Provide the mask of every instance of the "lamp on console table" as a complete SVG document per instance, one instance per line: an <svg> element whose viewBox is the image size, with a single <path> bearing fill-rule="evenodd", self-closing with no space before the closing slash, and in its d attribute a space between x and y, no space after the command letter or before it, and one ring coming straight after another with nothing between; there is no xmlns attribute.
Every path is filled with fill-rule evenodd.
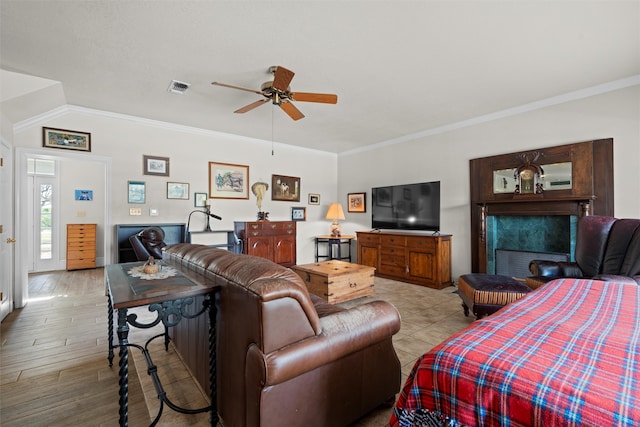
<svg viewBox="0 0 640 427"><path fill-rule="evenodd" d="M341 227L338 220L344 220L345 218L343 209L341 203L331 203L328 210L325 218L334 220L331 225L331 236L336 237L341 237Z"/></svg>
<svg viewBox="0 0 640 427"><path fill-rule="evenodd" d="M206 225L204 230L202 231L207 232L211 232L212 230L210 226L210 217L219 220L223 219L221 217L211 213L209 205L208 204L204 206L206 210L194 210L189 214L188 219L186 232L189 233L190 227L190 219L192 214L198 212L202 213L206 215Z"/></svg>

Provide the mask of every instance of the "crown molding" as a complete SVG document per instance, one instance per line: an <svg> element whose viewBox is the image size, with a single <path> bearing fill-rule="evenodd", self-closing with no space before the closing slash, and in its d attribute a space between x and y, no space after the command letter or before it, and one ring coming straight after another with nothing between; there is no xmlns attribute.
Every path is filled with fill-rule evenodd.
<svg viewBox="0 0 640 427"><path fill-rule="evenodd" d="M342 156L357 154L426 137L449 132L471 126L496 120L552 106L586 98L640 85L640 73L630 77L613 81L534 102L488 114L462 121L445 125L367 146L338 153Z"/></svg>

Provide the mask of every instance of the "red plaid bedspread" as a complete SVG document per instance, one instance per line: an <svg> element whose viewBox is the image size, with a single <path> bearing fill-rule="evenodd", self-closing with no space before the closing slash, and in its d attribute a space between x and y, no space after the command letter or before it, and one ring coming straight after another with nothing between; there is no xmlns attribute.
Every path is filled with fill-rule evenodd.
<svg viewBox="0 0 640 427"><path fill-rule="evenodd" d="M548 284L491 316L475 322L422 356L416 363L402 390L390 421L391 426L598 426L640 426L640 287L633 285L588 280L562 279Z"/></svg>

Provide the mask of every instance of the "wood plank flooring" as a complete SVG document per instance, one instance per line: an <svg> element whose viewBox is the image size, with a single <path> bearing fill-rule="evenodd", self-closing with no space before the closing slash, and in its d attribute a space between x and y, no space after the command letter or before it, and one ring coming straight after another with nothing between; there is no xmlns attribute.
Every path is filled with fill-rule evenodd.
<svg viewBox="0 0 640 427"><path fill-rule="evenodd" d="M25 308L14 311L2 322L0 330L0 426L118 426L118 356L116 351L113 368L107 365L107 301L104 290L104 271L100 268L94 270L60 271L31 275L29 279L29 302ZM345 307L374 299L390 300L402 315L402 329L394 338L394 345L402 365L403 381L418 356L450 335L471 323L472 319L463 317L459 297L451 293L455 287L438 291L418 286L376 278L376 295L344 303ZM208 402L172 347L165 353L161 340L151 343L151 352L167 395L176 404L191 408L205 407ZM159 405L156 393L139 351L130 351L129 399L129 426L148 426L155 416ZM209 414L183 415L165 407L159 426L209 426ZM384 426L389 419L391 408L381 408L360 419L354 426ZM130 329L130 342L143 343L149 337L161 332L161 325L149 330ZM145 309L135 309L141 319L152 315Z"/></svg>

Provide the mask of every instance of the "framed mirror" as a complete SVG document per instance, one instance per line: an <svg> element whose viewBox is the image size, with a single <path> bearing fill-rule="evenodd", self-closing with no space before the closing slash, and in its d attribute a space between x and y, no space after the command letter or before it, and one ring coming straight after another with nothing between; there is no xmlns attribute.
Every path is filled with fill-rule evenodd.
<svg viewBox="0 0 640 427"><path fill-rule="evenodd" d="M540 180L544 191L561 190L572 189L572 162L563 162L557 163L542 165L543 173ZM507 168L509 169L493 170L493 190L494 194L509 193L514 193L518 183L515 177L516 168Z"/></svg>

